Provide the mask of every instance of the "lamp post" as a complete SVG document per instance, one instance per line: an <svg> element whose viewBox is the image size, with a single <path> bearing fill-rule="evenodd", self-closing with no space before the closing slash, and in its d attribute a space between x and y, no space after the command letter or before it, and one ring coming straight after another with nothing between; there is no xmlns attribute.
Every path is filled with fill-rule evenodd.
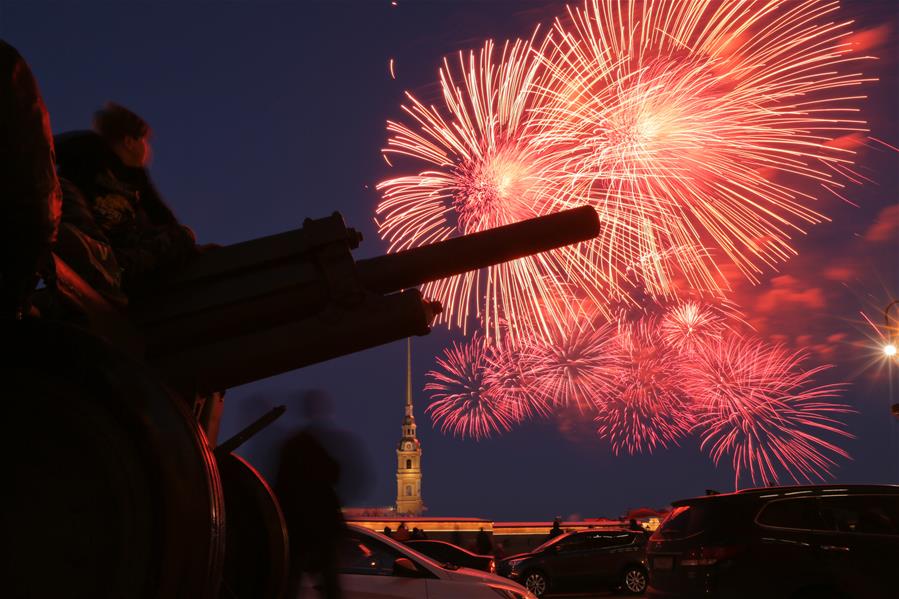
<svg viewBox="0 0 899 599"><path fill-rule="evenodd" d="M890 309L899 304L899 300L894 300L885 307L884 313L887 341L883 348L884 354L889 358L897 361L897 335L895 335L890 322ZM899 403L896 403L891 406L891 412L896 419L899 420Z"/></svg>

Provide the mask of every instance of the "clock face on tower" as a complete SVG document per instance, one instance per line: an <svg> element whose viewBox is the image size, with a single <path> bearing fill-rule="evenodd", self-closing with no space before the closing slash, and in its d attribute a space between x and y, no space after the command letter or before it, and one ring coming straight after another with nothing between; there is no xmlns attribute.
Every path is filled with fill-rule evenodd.
<svg viewBox="0 0 899 599"><path fill-rule="evenodd" d="M413 449L413 446L411 442L405 442L404 447L405 450L410 451Z"/></svg>

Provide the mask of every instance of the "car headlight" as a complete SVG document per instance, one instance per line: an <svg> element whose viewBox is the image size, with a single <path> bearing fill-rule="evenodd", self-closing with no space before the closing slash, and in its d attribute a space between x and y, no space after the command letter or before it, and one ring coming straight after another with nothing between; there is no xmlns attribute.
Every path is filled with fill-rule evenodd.
<svg viewBox="0 0 899 599"><path fill-rule="evenodd" d="M507 565L511 571L515 571L520 565L524 560L525 559L514 559L507 562L506 561Z"/></svg>

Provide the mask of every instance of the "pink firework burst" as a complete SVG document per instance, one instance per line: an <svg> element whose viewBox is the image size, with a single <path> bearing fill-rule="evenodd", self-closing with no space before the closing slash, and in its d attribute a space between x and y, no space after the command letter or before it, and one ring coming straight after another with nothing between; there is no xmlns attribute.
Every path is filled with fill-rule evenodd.
<svg viewBox="0 0 899 599"><path fill-rule="evenodd" d="M512 425L520 420L520 406L503 394L495 392L485 380L488 366L487 357L489 350L482 335L474 334L471 339L463 343L454 342L452 346L444 351L444 356L437 358L438 369L425 373L428 380L424 389L431 392L432 403L425 410L443 433L449 432L460 437L483 438L510 430Z"/></svg>
<svg viewBox="0 0 899 599"><path fill-rule="evenodd" d="M845 437L852 437L835 416L854 411L846 405L833 401L844 387L840 384L814 385L813 377L830 367L823 366L807 369L802 366L807 356L799 352L792 353L782 346L746 338L731 332L707 351L698 353L688 368L689 391L693 397L697 431L701 437L701 448L708 451L716 464L729 455L734 471L735 488L739 486L741 476L748 474L753 484L771 485L785 476L796 482L824 479L835 465L834 456L850 458L846 451L817 435L827 433Z"/></svg>
<svg viewBox="0 0 899 599"><path fill-rule="evenodd" d="M414 172L387 179L376 185L383 197L377 208L379 232L394 251L427 244L459 235L482 231L556 211L560 208L540 197L537 191L545 169L537 158L543 154L522 135L534 99L533 82L542 68L530 41L504 44L499 58L495 56L493 42L487 42L478 53L459 54L458 65L446 59L440 71L442 106L426 105L407 92L408 105L403 107L411 123L388 122L389 139L383 154L402 157ZM565 250L556 250L427 284L423 289L424 296L440 300L445 309L442 318L465 329L471 314L483 320L487 337L499 337L501 325L513 337L520 331L545 337L570 310L548 310L546 298L564 298L562 286L570 269L565 263Z"/></svg>
<svg viewBox="0 0 899 599"><path fill-rule="evenodd" d="M536 401L541 401L550 406L572 406L583 412L592 411L598 402L602 402L610 390L612 376L615 371L616 355L613 350L615 326L607 323L596 326L570 321L565 333L557 333L550 342L535 340L525 345L520 353L520 361L531 380L530 389Z"/></svg>
<svg viewBox="0 0 899 599"><path fill-rule="evenodd" d="M682 353L691 353L704 346L719 340L726 327L725 318L721 311L710 305L693 300L689 300L674 305L668 308L662 317L660 325L660 334L665 343Z"/></svg>
<svg viewBox="0 0 899 599"><path fill-rule="evenodd" d="M865 122L857 117L861 84L869 80L858 72L858 63L871 57L853 56L852 44L846 41L852 21L840 20L837 0L648 0L640 2L585 1L580 8L568 8L568 20L557 20L541 51L547 76L540 78L541 99L530 122L537 144L555 159L542 180L554 189L543 193L573 205L588 202L597 207L604 225L598 242L585 245L585 263L596 265L613 284L635 271L652 294L668 295L672 280L683 277L691 288L718 291L722 274L709 251L725 256L750 279L795 254L790 237L826 218L811 207L820 191L839 195L855 153L838 142L840 137L866 132ZM675 262L664 259L673 251L679 255Z"/></svg>
<svg viewBox="0 0 899 599"><path fill-rule="evenodd" d="M521 422L535 417L545 417L550 415L551 408L542 395L533 392L534 376L522 362L522 350L517 346L510 346L507 342L506 346L491 345L488 350L484 377L485 385L511 405L517 421Z"/></svg>
<svg viewBox="0 0 899 599"><path fill-rule="evenodd" d="M598 405L595 420L598 434L609 441L615 454L625 451L631 454L653 451L657 447L666 447L688 433L693 425L688 396L684 390L682 371L683 361L679 353L665 343L659 333L658 321L655 317L647 316L637 321L620 323L613 350L617 353L617 367L613 375L614 387Z"/></svg>

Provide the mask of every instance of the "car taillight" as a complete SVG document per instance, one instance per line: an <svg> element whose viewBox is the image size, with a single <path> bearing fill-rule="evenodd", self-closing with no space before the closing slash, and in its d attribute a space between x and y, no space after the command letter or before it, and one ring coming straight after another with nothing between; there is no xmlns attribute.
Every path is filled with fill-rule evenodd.
<svg viewBox="0 0 899 599"><path fill-rule="evenodd" d="M488 564L488 572L491 573L496 573L496 567L495 560L491 559Z"/></svg>
<svg viewBox="0 0 899 599"><path fill-rule="evenodd" d="M717 562L732 558L741 551L743 546L705 546L688 552L680 561L681 566L707 566L716 564Z"/></svg>

